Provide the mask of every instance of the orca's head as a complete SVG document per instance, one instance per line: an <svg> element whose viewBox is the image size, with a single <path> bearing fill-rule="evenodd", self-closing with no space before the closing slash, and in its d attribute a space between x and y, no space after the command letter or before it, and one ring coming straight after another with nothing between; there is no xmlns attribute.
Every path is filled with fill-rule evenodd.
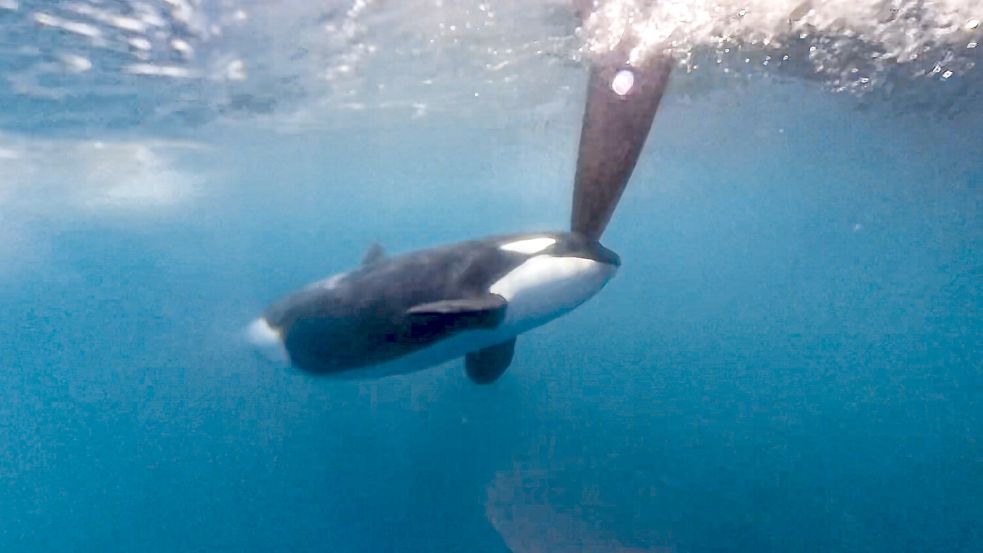
<svg viewBox="0 0 983 553"><path fill-rule="evenodd" d="M578 233L566 233L557 236L557 241L548 250L543 252L556 257L572 257L591 260L611 267L616 270L622 263L617 253L607 248L598 242Z"/></svg>
<svg viewBox="0 0 983 553"><path fill-rule="evenodd" d="M490 287L490 292L500 295L510 303L506 314L507 322L523 331L568 312L599 292L616 273L621 263L619 256L596 241L577 233L544 233L511 238L499 245L500 249L524 254L525 258Z"/></svg>
<svg viewBox="0 0 983 553"><path fill-rule="evenodd" d="M259 355L274 364L284 366L291 364L284 342L281 329L271 324L267 318L263 316L254 320L247 328L245 332L245 337Z"/></svg>
<svg viewBox="0 0 983 553"><path fill-rule="evenodd" d="M543 233L510 240L501 244L500 249L525 254L529 256L544 255L559 258L578 258L600 263L616 270L621 264L620 257L614 252L598 242L578 233Z"/></svg>

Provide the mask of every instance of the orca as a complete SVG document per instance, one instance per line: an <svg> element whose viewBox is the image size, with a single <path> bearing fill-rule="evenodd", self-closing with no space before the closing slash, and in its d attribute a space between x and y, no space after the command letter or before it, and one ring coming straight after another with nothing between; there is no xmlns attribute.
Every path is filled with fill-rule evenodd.
<svg viewBox="0 0 983 553"><path fill-rule="evenodd" d="M575 177L570 230L505 235L467 241L390 257L378 246L370 247L359 267L314 283L274 303L248 327L248 338L270 358L312 374L351 378L376 378L422 370L463 356L468 377L477 384L494 383L512 363L517 336L568 313L598 293L617 272L621 259L599 241L623 192L642 149L669 77L672 61L660 56L643 63L630 64L623 50L596 58L591 67Z"/></svg>
<svg viewBox="0 0 983 553"><path fill-rule="evenodd" d="M533 233L478 239L386 258L376 247L359 268L312 284L272 305L250 328L254 343L266 345L270 356L312 373L359 377L377 377L410 372L464 356L469 376L477 382L492 382L511 362L515 337L568 312L598 292L614 274L621 262L616 253L576 233Z"/></svg>

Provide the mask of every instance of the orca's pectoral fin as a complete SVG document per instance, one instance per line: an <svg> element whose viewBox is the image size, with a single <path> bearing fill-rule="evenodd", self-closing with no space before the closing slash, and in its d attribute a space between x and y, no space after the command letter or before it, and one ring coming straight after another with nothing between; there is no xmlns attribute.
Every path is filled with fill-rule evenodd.
<svg viewBox="0 0 983 553"><path fill-rule="evenodd" d="M368 265L382 260L385 256L384 249L377 243L372 243L365 253L361 261L362 265Z"/></svg>
<svg viewBox="0 0 983 553"><path fill-rule="evenodd" d="M513 339L466 354L466 371L468 376L474 383L483 385L495 382L509 367L514 356L515 338Z"/></svg>
<svg viewBox="0 0 983 553"><path fill-rule="evenodd" d="M468 298L444 300L416 305L405 312L415 325L427 327L435 330L439 329L443 331L482 328L494 328L503 320L507 306L507 301L502 296L495 294L488 294L473 298Z"/></svg>
<svg viewBox="0 0 983 553"><path fill-rule="evenodd" d="M447 315L468 314L477 314L503 311L507 305L505 298L497 294L491 293L472 298L452 299L426 303L417 305L407 310L407 314L443 314Z"/></svg>

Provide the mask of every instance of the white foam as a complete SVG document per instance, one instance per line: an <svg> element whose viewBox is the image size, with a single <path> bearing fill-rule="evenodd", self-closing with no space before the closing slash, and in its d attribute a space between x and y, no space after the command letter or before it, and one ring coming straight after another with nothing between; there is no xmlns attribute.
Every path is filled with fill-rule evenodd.
<svg viewBox="0 0 983 553"><path fill-rule="evenodd" d="M178 78L192 78L198 75L196 72L185 67L173 65L141 63L127 65L122 69L126 72L135 75L163 77Z"/></svg>
<svg viewBox="0 0 983 553"><path fill-rule="evenodd" d="M184 202L194 194L197 177L179 170L162 154L161 150L150 144L134 142L109 144L93 143L80 148L82 173L90 184L85 203L90 208L136 209L177 205Z"/></svg>
<svg viewBox="0 0 983 553"><path fill-rule="evenodd" d="M101 38L103 32L97 27L89 24L66 19L42 12L36 12L33 18L39 25L56 28L93 39Z"/></svg>
<svg viewBox="0 0 983 553"><path fill-rule="evenodd" d="M978 70L983 32L983 3L979 0L609 0L597 0L598 8L582 22L571 6L594 4L593 0L533 0L503 3L422 0L349 2L349 9L335 10L310 0L233 0L208 8L192 0L96 2L89 0L51 6L11 18L14 25L37 27L57 46L39 46L35 61L7 77L18 95L61 100L64 112L50 115L94 124L100 117L77 117L88 108L70 100L106 94L109 99L133 93L159 102L146 115L212 114L252 111L265 123L290 130L344 126L367 117L350 111L395 113L408 119L437 117L444 111L488 114L488 110L503 110L513 117L536 113L536 108L564 98L563 113L571 110L575 97L564 89L580 90L577 65L589 56L610 51L626 34L638 40L628 57L637 61L659 52L669 52L685 70L711 76L696 86L714 86L722 74L778 73L820 81L837 90L883 90L901 97L910 79L945 82L943 91L958 88L948 84ZM89 59L91 67L70 83L63 82L64 64L49 63L56 50ZM188 79L208 81L191 96L184 91ZM15 0L0 0L0 9L27 9ZM94 44L121 55L106 56L90 49Z"/></svg>
<svg viewBox="0 0 983 553"><path fill-rule="evenodd" d="M73 54L63 54L59 56L68 71L75 73L81 73L91 70L93 65L90 60L86 57Z"/></svg>
<svg viewBox="0 0 983 553"><path fill-rule="evenodd" d="M911 0L661 0L604 0L585 22L586 48L591 53L611 52L627 36L634 45L627 57L636 63L654 54L665 53L673 56L689 69L697 69L696 53L715 52L718 65L731 56L750 65L774 66L786 62L811 65L814 72L833 80L869 85L883 73L900 65L911 64L913 74L926 75L937 63L943 67L938 73L968 71L974 66L971 60L948 51L955 47L962 51L981 34L978 21L983 14L983 3L978 0L939 0L931 2ZM748 57L742 53L763 52L761 59Z"/></svg>
<svg viewBox="0 0 983 553"><path fill-rule="evenodd" d="M9 209L17 208L25 217L46 216L62 216L82 210L92 215L132 215L162 216L175 213L169 209L185 205L198 194L198 185L205 176L184 168L189 153L205 148L197 144L173 141L147 140L113 141L66 140L48 140L41 138L8 137L0 133L0 189L9 190L12 204L5 205Z"/></svg>

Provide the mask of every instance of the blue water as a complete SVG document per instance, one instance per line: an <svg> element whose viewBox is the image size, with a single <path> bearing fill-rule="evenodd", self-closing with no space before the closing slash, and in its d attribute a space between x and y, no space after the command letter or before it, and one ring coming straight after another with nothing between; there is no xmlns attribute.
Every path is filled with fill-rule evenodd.
<svg viewBox="0 0 983 553"><path fill-rule="evenodd" d="M321 129L282 133L245 122L199 126L174 134L201 147L150 146L162 156L140 175L191 190L177 201L110 204L89 201L103 180L126 183L134 163L112 159L74 179L94 150L72 151L79 140L151 141L149 136L82 129L69 139L47 133L44 103L24 106L23 122L1 138L29 153L1 160L7 187L0 187L0 265L0 551L374 551L943 552L983 550L983 317L983 111L973 106L955 116L870 108L811 84L760 79L688 98L683 75L667 95L631 185L604 240L625 262L620 274L599 296L570 316L520 338L513 367L494 387L474 387L457 364L378 382L337 382L271 368L241 343L242 328L270 301L299 285L354 265L374 240L397 252L493 233L565 227L581 102L582 70L568 74L574 90L546 124L475 112L419 119L378 117L360 111Z"/></svg>

